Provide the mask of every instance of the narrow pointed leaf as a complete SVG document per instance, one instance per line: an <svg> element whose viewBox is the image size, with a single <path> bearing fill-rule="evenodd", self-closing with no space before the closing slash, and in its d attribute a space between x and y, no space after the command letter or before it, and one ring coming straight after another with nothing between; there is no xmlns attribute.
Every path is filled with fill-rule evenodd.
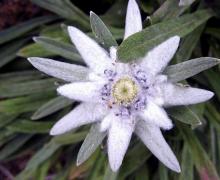
<svg viewBox="0 0 220 180"><path fill-rule="evenodd" d="M81 147L77 156L77 165L80 165L88 159L94 152L97 148L102 142L106 135L106 133L104 133L100 132L100 126L101 125L97 124L91 127L90 131L86 137Z"/></svg>
<svg viewBox="0 0 220 180"><path fill-rule="evenodd" d="M209 83L214 90L214 91L220 101L220 83L218 83L219 79L219 72L216 72L212 70L208 70L210 71L204 72L206 78L208 79Z"/></svg>
<svg viewBox="0 0 220 180"><path fill-rule="evenodd" d="M116 41L109 30L104 23L95 13L91 12L90 15L90 21L92 30L95 36L102 45L104 45L104 47L108 49L113 46L117 46L117 42Z"/></svg>
<svg viewBox="0 0 220 180"><path fill-rule="evenodd" d="M185 143L183 149L182 154L182 158L181 165L182 169L181 171L179 180L193 180L194 178L194 165L192 155L189 150L187 145Z"/></svg>
<svg viewBox="0 0 220 180"><path fill-rule="evenodd" d="M0 113L0 128L2 128L6 126L6 125L10 123L14 120L15 120L18 115L16 114L11 115L7 115L3 113Z"/></svg>
<svg viewBox="0 0 220 180"><path fill-rule="evenodd" d="M186 106L182 106L180 107L176 107L168 109L168 115L169 115L174 118L184 123L189 124L192 126L193 129L195 127L201 125L201 122L198 116L197 115L190 107Z"/></svg>
<svg viewBox="0 0 220 180"><path fill-rule="evenodd" d="M165 20L180 16L188 7L180 7L177 0L166 0L153 14L150 18L151 23L155 24L156 23L162 20Z"/></svg>
<svg viewBox="0 0 220 180"><path fill-rule="evenodd" d="M14 72L4 73L0 74L0 84L6 83L5 84L15 83L24 82L32 80L35 80L47 77L43 75L41 75L43 74L38 71L26 70L28 71L22 71Z"/></svg>
<svg viewBox="0 0 220 180"><path fill-rule="evenodd" d="M32 43L32 44L27 45L23 47L23 48L18 51L17 55L19 56L28 58L29 57L49 57L56 56L56 53L52 53L52 52L47 50L41 45L36 43Z"/></svg>
<svg viewBox="0 0 220 180"><path fill-rule="evenodd" d="M84 26L84 27L89 28L89 20L87 15L85 14L79 9L70 2L70 0L36 0L32 0L32 2L42 7L43 8L48 9L48 10L53 12L67 19L75 21L79 23Z"/></svg>
<svg viewBox="0 0 220 180"><path fill-rule="evenodd" d="M31 119L33 120L37 120L47 116L64 108L72 104L73 102L73 101L61 96L59 96L49 101L38 109L32 116Z"/></svg>
<svg viewBox="0 0 220 180"><path fill-rule="evenodd" d="M179 6L188 6L192 4L192 3L196 1L197 0L180 0L179 2Z"/></svg>
<svg viewBox="0 0 220 180"><path fill-rule="evenodd" d="M31 135L19 135L16 137L5 146L3 147L5 148L1 149L0 154L0 160L2 160L6 158L17 151L20 148L33 136Z"/></svg>
<svg viewBox="0 0 220 180"><path fill-rule="evenodd" d="M15 122L8 126L7 125L7 129L14 132L23 133L31 133L29 134L36 133L48 133L49 131L52 127L54 123L55 122L36 122L28 120L19 120Z"/></svg>
<svg viewBox="0 0 220 180"><path fill-rule="evenodd" d="M165 70L164 74L168 75L168 79L172 82L177 82L183 80L184 80L199 73L216 65L220 63L220 59L208 57L200 57L202 58L198 58L187 61L174 65L168 66Z"/></svg>
<svg viewBox="0 0 220 180"><path fill-rule="evenodd" d="M179 63L187 60L190 59L191 55L192 55L193 51L198 43L199 43L200 38L205 27L205 23L197 28L191 33L183 38L181 42L177 52L176 51L175 59L176 63Z"/></svg>
<svg viewBox="0 0 220 180"><path fill-rule="evenodd" d="M119 173L119 179L125 179L130 175L136 170L143 165L146 161L151 155L151 154L148 150L143 144L139 143L140 144L136 144L136 146L129 151L128 151L127 155L126 155L123 163Z"/></svg>
<svg viewBox="0 0 220 180"><path fill-rule="evenodd" d="M53 140L58 144L62 145L66 145L76 143L82 141L86 136L88 132L86 131L82 131L80 132L76 132L78 133L73 132L65 134L55 137L54 138Z"/></svg>
<svg viewBox="0 0 220 180"><path fill-rule="evenodd" d="M39 26L40 25L50 22L56 19L56 17L52 16L42 16L44 17L40 17L33 19L32 19L23 23L17 25L7 29L0 32L0 37L1 37L0 41L0 45L11 40L16 38L33 29Z"/></svg>
<svg viewBox="0 0 220 180"><path fill-rule="evenodd" d="M190 130L187 126L180 123L177 123L179 129L184 139L188 146L188 148L191 154L197 170L201 179L212 180L218 180L220 179L215 168L215 167L209 158L208 154L206 152L203 148L199 141L191 129Z"/></svg>
<svg viewBox="0 0 220 180"><path fill-rule="evenodd" d="M214 15L213 14L212 11L206 10L201 10L192 14L188 14L171 20L162 22L151 26L146 28L142 31L135 34L131 36L124 41L122 43L119 47L118 50L118 56L121 61L126 62L140 58L145 56L147 52L170 37L177 35L181 37L183 37L190 33L199 26L204 23L210 18Z"/></svg>
<svg viewBox="0 0 220 180"><path fill-rule="evenodd" d="M60 147L60 145L56 144L52 139L50 142L46 144L33 156L32 157L27 164L25 168L21 173L16 176L15 180L23 180L24 178L29 179L32 174L40 165L54 154Z"/></svg>
<svg viewBox="0 0 220 180"><path fill-rule="evenodd" d="M22 47L27 40L28 39L26 39L22 40L16 41L7 45L2 47L0 50L0 68L10 62L16 58L16 54L18 50Z"/></svg>
<svg viewBox="0 0 220 180"><path fill-rule="evenodd" d="M118 173L117 172L113 172L110 167L110 165L108 165L105 170L105 174L104 175L103 180L117 180Z"/></svg>
<svg viewBox="0 0 220 180"><path fill-rule="evenodd" d="M0 85L0 97L6 98L11 97L16 97L26 95L43 92L48 92L56 89L56 88L55 84L56 80L51 78L49 79L45 79L32 81L15 83L11 84L4 84Z"/></svg>
<svg viewBox="0 0 220 180"><path fill-rule="evenodd" d="M77 61L82 62L82 58L81 57L78 53L75 47L71 44L66 43L56 40L46 37L45 37L39 36L41 37L36 37L34 38L35 42L39 44L45 48L46 50L51 52L57 55L67 58L67 59Z"/></svg>
<svg viewBox="0 0 220 180"><path fill-rule="evenodd" d="M11 115L34 111L44 104L46 102L52 97L54 97L54 93L45 93L38 95L34 95L23 97L14 98L0 101L0 112L4 113L7 115Z"/></svg>

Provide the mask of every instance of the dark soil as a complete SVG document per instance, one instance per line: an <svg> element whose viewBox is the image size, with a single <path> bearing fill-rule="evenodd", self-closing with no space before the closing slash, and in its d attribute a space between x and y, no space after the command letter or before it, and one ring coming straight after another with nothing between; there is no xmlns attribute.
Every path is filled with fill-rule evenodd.
<svg viewBox="0 0 220 180"><path fill-rule="evenodd" d="M46 14L48 14L48 12L33 4L32 4L30 0L0 0L0 30L4 29L19 23L30 19L34 17L40 16Z"/></svg>

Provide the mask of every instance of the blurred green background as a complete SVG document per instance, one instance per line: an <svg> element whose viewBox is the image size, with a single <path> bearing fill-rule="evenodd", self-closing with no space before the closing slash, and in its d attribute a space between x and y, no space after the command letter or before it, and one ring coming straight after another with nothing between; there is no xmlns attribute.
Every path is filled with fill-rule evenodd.
<svg viewBox="0 0 220 180"><path fill-rule="evenodd" d="M120 43L123 37L127 0L95 0L91 1L81 0L2 0L0 4L0 138L0 180L18 179L23 180L29 179L38 180L63 180L82 179L95 180L102 179L107 180L124 179L147 180L219 180L220 168L220 70L218 66L187 79L187 82L195 87L201 87L215 92L214 98L208 102L193 106L170 109L175 126L172 130L163 134L180 161L182 171L181 175L171 171L158 161L136 137L133 138L119 173L113 173L110 169L107 162L105 139L89 159L80 166L76 166L77 154L84 139L89 131L89 126L84 126L76 131L55 137L49 136L49 130L56 121L78 104L56 94L56 89L59 85L65 83L60 80L49 77L33 68L26 58L31 56L48 57L61 61L78 64L83 64L82 60L75 48L70 42L66 29L67 25L77 26L92 37L94 37L91 30L89 16L90 10L94 11L103 21L111 31L116 40ZM172 63L179 63L194 58L205 56L220 58L220 0L182 0L185 6L179 6L179 0L139 0L138 3L141 9L145 28L176 20L184 19L188 14L193 14L191 21L183 23L183 29L190 29L187 35L183 37L177 53ZM201 12L202 9L209 9L210 14ZM201 120L202 125L198 125Z"/></svg>

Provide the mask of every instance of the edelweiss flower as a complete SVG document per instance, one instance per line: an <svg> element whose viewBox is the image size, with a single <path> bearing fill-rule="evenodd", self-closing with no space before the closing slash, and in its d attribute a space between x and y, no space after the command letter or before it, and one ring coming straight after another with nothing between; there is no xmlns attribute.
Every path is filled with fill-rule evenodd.
<svg viewBox="0 0 220 180"><path fill-rule="evenodd" d="M172 123L163 107L167 107L179 105L186 105L198 103L208 100L213 96L212 92L200 89L182 86L170 83L166 76L162 74L162 72L174 55L179 45L180 38L176 36L170 38L156 47L146 54L146 56L136 61L138 63L130 64L120 63L117 58L117 47L110 47L110 54L85 34L75 27L68 27L68 31L72 41L89 68L89 74L86 82L74 82L61 86L56 90L63 96L82 102L77 107L55 124L50 133L52 135L58 135L78 127L89 123L100 122L100 131L108 131L108 154L110 165L113 171L117 171L121 165L133 133L137 135L154 155L169 168L180 173L180 167L178 161L163 137L160 129L168 130L172 128ZM124 39L135 33L142 30L142 22L138 6L134 0L130 0L128 4ZM68 81L72 77L66 77L63 73L58 74L54 71L49 70L44 66L37 65L38 58L29 58L29 60L35 67L44 72ZM42 61L48 61L49 64L56 64L56 61L42 59ZM84 73L86 68L81 66L76 67ZM74 67L77 65L69 65L69 68Z"/></svg>

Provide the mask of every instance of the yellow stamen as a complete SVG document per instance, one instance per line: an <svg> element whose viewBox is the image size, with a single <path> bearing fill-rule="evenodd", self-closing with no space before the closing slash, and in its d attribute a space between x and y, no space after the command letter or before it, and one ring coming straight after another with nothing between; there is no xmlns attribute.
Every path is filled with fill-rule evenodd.
<svg viewBox="0 0 220 180"><path fill-rule="evenodd" d="M138 88L135 82L131 79L127 77L125 77L120 79L114 84L112 92L112 94L116 103L119 104L123 104L127 105L133 101L137 94L138 90Z"/></svg>

